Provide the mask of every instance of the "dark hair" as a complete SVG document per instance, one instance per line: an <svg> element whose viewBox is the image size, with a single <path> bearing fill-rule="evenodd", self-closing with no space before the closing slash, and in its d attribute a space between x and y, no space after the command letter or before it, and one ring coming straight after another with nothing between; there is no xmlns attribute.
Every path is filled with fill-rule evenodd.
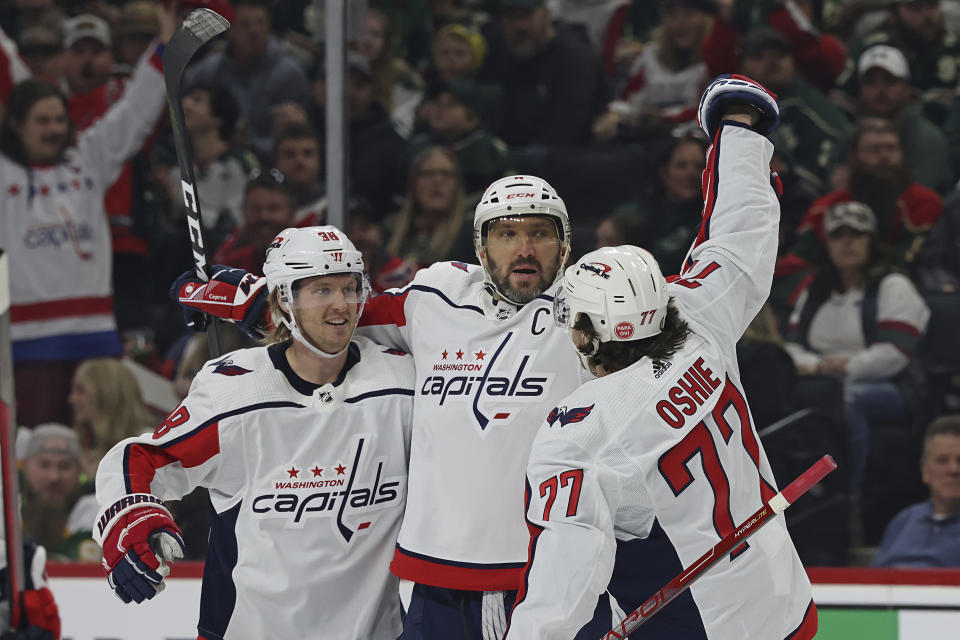
<svg viewBox="0 0 960 640"><path fill-rule="evenodd" d="M296 204L296 200L285 183L285 178L281 172L276 168L272 168L268 170L255 169L249 175L244 188L244 201L246 201L250 192L254 189L261 188L282 193L286 198L291 209L295 208Z"/></svg>
<svg viewBox="0 0 960 640"><path fill-rule="evenodd" d="M317 142L319 149L321 141L315 128L309 124L302 122L291 122L282 126L274 136L274 158L281 143L287 140L294 139L312 139Z"/></svg>
<svg viewBox="0 0 960 640"><path fill-rule="evenodd" d="M211 114L220 120L219 134L222 139L229 142L233 139L240 114L239 106L233 94L226 88L218 84L204 83L196 83L190 87L188 94L197 91L202 91L208 94Z"/></svg>
<svg viewBox="0 0 960 640"><path fill-rule="evenodd" d="M663 328L657 335L637 340L622 342L610 341L601 343L596 353L588 358L592 366L602 366L607 372L612 373L628 367L645 357L655 360L668 360L683 346L691 331L687 323L682 320L671 296L667 306L667 313ZM587 314L580 314L574 325L574 329L581 331L591 340L598 336ZM586 355L589 345L579 350Z"/></svg>
<svg viewBox="0 0 960 640"><path fill-rule="evenodd" d="M611 222L621 236L622 240L622 244L637 245L642 245L647 227L642 217L638 211L631 207L618 209L609 215L605 220Z"/></svg>
<svg viewBox="0 0 960 640"><path fill-rule="evenodd" d="M843 283L838 270L830 259L825 238L823 243L818 247L815 261L817 270L809 286L809 295L811 299L827 300L832 292L843 292ZM863 267L865 284L870 282L879 281L892 270L892 263L889 250L880 241L875 231L870 237L867 262Z"/></svg>
<svg viewBox="0 0 960 640"><path fill-rule="evenodd" d="M855 153L863 136L868 133L883 133L895 135L902 148L903 144L901 134L891 121L887 119L878 117L863 117L858 122L849 140L848 150L852 153Z"/></svg>
<svg viewBox="0 0 960 640"><path fill-rule="evenodd" d="M17 126L21 125L25 122L30 111L37 102L48 97L55 97L61 100L67 117L68 125L67 143L63 145L65 149L75 144L75 129L70 114L69 105L66 98L56 87L42 80L28 79L16 85L10 92L5 106L6 110L0 130L0 152L15 162L24 166L29 166L29 160L21 137L15 130Z"/></svg>
<svg viewBox="0 0 960 640"><path fill-rule="evenodd" d="M705 157L708 142L698 130L675 137L671 137L667 143L656 156L654 179L647 184L647 195L657 200L664 200L666 193L666 187L661 180L677 149L686 144L698 144Z"/></svg>
<svg viewBox="0 0 960 640"><path fill-rule="evenodd" d="M951 414L938 417L929 424L925 432L923 440L923 452L920 460L926 459L928 445L932 438L938 435L951 435L960 436L960 414Z"/></svg>

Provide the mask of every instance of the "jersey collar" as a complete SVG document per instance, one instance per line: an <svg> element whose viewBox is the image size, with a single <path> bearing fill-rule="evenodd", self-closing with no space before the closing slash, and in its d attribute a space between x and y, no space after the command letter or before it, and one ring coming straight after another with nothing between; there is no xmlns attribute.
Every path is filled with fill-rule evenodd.
<svg viewBox="0 0 960 640"><path fill-rule="evenodd" d="M268 347L268 353L275 368L282 373L293 388L302 395L312 395L316 390L325 385L316 384L305 380L294 372L284 354L290 342L273 344ZM347 374L352 367L360 361L360 350L356 343L352 342L348 345L346 361L337 378L331 385L335 387L343 383Z"/></svg>

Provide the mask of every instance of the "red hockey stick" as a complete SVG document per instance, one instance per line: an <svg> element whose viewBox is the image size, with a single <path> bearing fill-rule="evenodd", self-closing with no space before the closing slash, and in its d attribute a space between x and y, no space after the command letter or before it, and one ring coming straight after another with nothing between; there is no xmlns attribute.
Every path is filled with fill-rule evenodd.
<svg viewBox="0 0 960 640"><path fill-rule="evenodd" d="M624 619L616 628L604 635L603 640L613 640L626 638L675 598L686 590L710 568L729 552L741 544L761 527L784 510L836 468L836 464L831 456L826 455L818 461L765 504L742 524L722 539L713 547Z"/></svg>

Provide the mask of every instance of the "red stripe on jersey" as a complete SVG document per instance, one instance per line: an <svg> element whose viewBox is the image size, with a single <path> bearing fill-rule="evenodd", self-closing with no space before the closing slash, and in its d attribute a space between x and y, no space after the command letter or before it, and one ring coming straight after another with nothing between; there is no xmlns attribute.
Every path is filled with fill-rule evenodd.
<svg viewBox="0 0 960 640"><path fill-rule="evenodd" d="M902 332L917 338L921 336L921 331L914 326L904 322L888 320L889 321L881 321L877 322L877 329L887 329Z"/></svg>
<svg viewBox="0 0 960 640"><path fill-rule="evenodd" d="M468 567L448 564L441 560L433 561L427 558L408 555L398 545L390 566L391 571L394 575L419 583L444 588L480 591L507 591L517 589L523 578L523 566L503 568L501 564L493 568L480 568L476 565Z"/></svg>
<svg viewBox="0 0 960 640"><path fill-rule="evenodd" d="M530 534L530 538L528 546L528 560L526 565L523 570L523 577L514 604L514 610L524 599L528 589L529 571L532 566L536 550L537 543L539 536L545 529L532 523L526 518L528 530ZM529 508L531 494L529 482L525 482L525 513ZM509 631L509 624L510 620L508 617L507 631Z"/></svg>
<svg viewBox="0 0 960 640"><path fill-rule="evenodd" d="M219 453L219 443L218 422L212 424L171 445L165 446L148 445L139 442L128 445L124 471L127 483L127 488L129 492L151 493L150 486L157 470L163 467L179 461L185 469L198 466Z"/></svg>
<svg viewBox="0 0 960 640"><path fill-rule="evenodd" d="M113 300L111 295L101 297L92 297L72 298L25 304L15 304L10 306L11 322L26 322L46 320L55 318L113 314Z"/></svg>
<svg viewBox="0 0 960 640"><path fill-rule="evenodd" d="M707 240L708 234L709 221L714 209L717 195L717 182L719 170L719 152L721 127L716 136L714 142L709 151L702 179L702 187L704 199L704 205L701 224L693 246L695 248Z"/></svg>
<svg viewBox="0 0 960 640"><path fill-rule="evenodd" d="M815 636L818 629L818 615L815 603L811 600L803 620L797 628L783 640L812 640Z"/></svg>
<svg viewBox="0 0 960 640"><path fill-rule="evenodd" d="M395 325L399 327L405 326L407 322L405 316L404 306L409 290L399 295L382 294L372 298L365 304L362 316L359 321L359 326Z"/></svg>

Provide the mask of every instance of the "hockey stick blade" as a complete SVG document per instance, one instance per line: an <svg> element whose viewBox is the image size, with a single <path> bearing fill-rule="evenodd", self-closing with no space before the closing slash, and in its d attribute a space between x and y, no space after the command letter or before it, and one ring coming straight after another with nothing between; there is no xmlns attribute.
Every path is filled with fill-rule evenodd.
<svg viewBox="0 0 960 640"><path fill-rule="evenodd" d="M227 30L231 23L212 10L198 9L190 13L171 38L163 53L163 70L169 111L180 175L180 179L194 263L198 277L205 281L209 280L199 198L190 141L187 135L181 95L181 79L189 62L199 49L213 38ZM210 319L208 334L211 357L217 357L222 353L218 323L216 319Z"/></svg>
<svg viewBox="0 0 960 640"><path fill-rule="evenodd" d="M780 492L773 497L751 516L723 538L711 549L704 554L623 620L618 626L603 636L603 640L621 640L626 638L674 599L685 591L709 569L736 547L740 545L764 525L782 512L838 466L830 455L825 455Z"/></svg>

